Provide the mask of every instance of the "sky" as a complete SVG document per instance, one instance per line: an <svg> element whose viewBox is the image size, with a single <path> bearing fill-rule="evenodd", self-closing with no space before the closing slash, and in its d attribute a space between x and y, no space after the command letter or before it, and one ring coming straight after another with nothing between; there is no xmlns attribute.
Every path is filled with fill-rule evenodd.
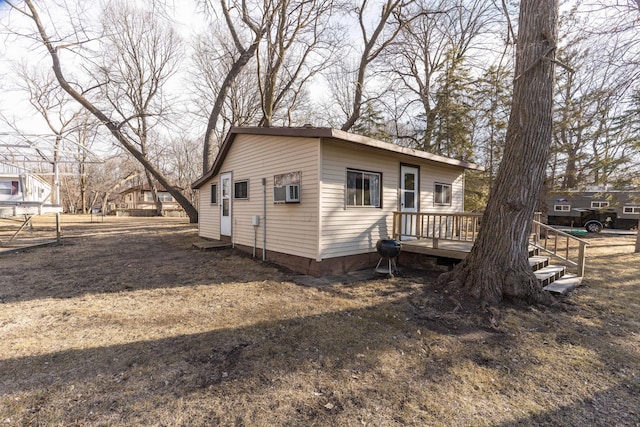
<svg viewBox="0 0 640 427"><path fill-rule="evenodd" d="M15 11L11 11L5 0L0 0L0 78L0 112L17 125L22 135L17 135L15 130L4 121L0 119L0 152L7 154L8 147L3 147L1 144L21 144L25 137L46 153L50 153L54 138L44 119L37 113L29 103L27 93L23 90L16 89L16 64L25 62L47 69L51 67L51 59L42 45L36 44L25 38L20 38L7 34L6 27L10 22L12 30L22 22L26 22L31 32L33 28L32 22L24 19ZM190 0L178 0L179 6L171 13L176 21L176 30L184 39L188 39L204 27L204 21L196 11L195 1ZM74 64L68 60L72 57L61 50L60 57L67 78L72 75ZM104 143L96 148L97 155L107 155L113 152L113 142L108 135ZM52 18L46 15L50 10L41 11L43 21L67 22L68 17ZM11 146L10 151L31 151ZM96 14L100 11L99 7L94 7ZM138 0L126 0L129 2ZM96 6L100 3L94 2Z"/></svg>
<svg viewBox="0 0 640 427"><path fill-rule="evenodd" d="M41 46L37 50L33 50L33 43L23 38L19 39L5 35L0 35L0 111L6 115L15 117L21 129L30 134L50 134L49 130L42 120L29 105L25 93L11 89L15 86L12 81L15 77L11 63L14 62L27 60L32 63L38 63L44 67L50 67L51 60ZM196 0L173 0L174 7L171 13L178 23L177 29L184 39L189 39L205 27L205 23L197 9ZM9 7L4 0L0 0L0 25L6 25ZM0 137L5 141L13 132L8 126L0 121ZM70 57L62 53L63 66L67 70L71 70L73 65L68 61ZM327 92L326 88L319 84L317 94ZM54 17L54 21L65 22L68 18L64 16L58 19ZM92 0L84 4L99 5L98 1ZM11 14L14 19L12 25L16 23L17 15L15 11ZM143 0L126 0L130 2L140 2ZM39 4L47 4L48 0L44 0ZM180 89L180 83L176 83L176 89ZM565 7L573 2L564 2ZM94 10L99 13L97 6ZM178 94L184 90L177 90Z"/></svg>

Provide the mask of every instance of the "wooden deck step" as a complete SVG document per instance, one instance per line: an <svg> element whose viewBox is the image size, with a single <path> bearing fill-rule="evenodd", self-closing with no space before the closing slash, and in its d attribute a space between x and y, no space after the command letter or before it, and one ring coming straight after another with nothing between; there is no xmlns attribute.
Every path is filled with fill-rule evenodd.
<svg viewBox="0 0 640 427"><path fill-rule="evenodd" d="M202 250L219 250L228 249L232 247L231 243L218 240L199 240L201 241L194 242L192 246L195 248Z"/></svg>
<svg viewBox="0 0 640 427"><path fill-rule="evenodd" d="M534 272L536 276L541 283L543 287L546 286L560 278L564 275L566 268L565 266L553 265L549 265Z"/></svg>
<svg viewBox="0 0 640 427"><path fill-rule="evenodd" d="M535 271L545 267L548 266L549 261L549 257L537 255L533 256L529 256L529 263L533 270Z"/></svg>
<svg viewBox="0 0 640 427"><path fill-rule="evenodd" d="M576 276L571 274L567 274L562 277L545 286L543 289L553 293L561 294L566 295L577 287L581 285L582 281L582 277Z"/></svg>

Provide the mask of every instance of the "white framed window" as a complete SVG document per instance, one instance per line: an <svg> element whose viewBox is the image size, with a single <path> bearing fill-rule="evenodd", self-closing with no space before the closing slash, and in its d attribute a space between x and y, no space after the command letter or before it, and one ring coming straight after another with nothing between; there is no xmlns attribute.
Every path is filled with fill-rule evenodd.
<svg viewBox="0 0 640 427"><path fill-rule="evenodd" d="M234 184L234 199L248 199L248 195L249 195L248 191L249 187L249 181L247 180L242 180L240 181L235 181Z"/></svg>
<svg viewBox="0 0 640 427"><path fill-rule="evenodd" d="M347 169L347 189L346 193L347 201L347 206L354 207L372 207L381 208L381 173L356 170L354 169Z"/></svg>
<svg viewBox="0 0 640 427"><path fill-rule="evenodd" d="M0 194L9 195L11 195L12 189L11 182L9 181L0 181Z"/></svg>
<svg viewBox="0 0 640 427"><path fill-rule="evenodd" d="M0 181L0 194L9 195L18 195L19 191L19 185L18 181Z"/></svg>
<svg viewBox="0 0 640 427"><path fill-rule="evenodd" d="M218 203L218 184L216 183L212 183L210 187L210 204L214 205Z"/></svg>
<svg viewBox="0 0 640 427"><path fill-rule="evenodd" d="M166 192L159 192L157 193L159 201L166 202L173 202L174 200L173 196L170 193Z"/></svg>
<svg viewBox="0 0 640 427"><path fill-rule="evenodd" d="M452 188L450 184L439 183L435 183L434 194L434 204L439 206L444 205L451 205L452 201Z"/></svg>
<svg viewBox="0 0 640 427"><path fill-rule="evenodd" d="M591 204L591 208L597 209L604 208L609 206L609 202L605 201L592 201Z"/></svg>
<svg viewBox="0 0 640 427"><path fill-rule="evenodd" d="M555 205L554 206L554 211L559 212L566 212L570 211L571 207L571 205L565 204L557 204Z"/></svg>
<svg viewBox="0 0 640 427"><path fill-rule="evenodd" d="M640 214L640 206L624 206L623 209L623 213L626 214Z"/></svg>

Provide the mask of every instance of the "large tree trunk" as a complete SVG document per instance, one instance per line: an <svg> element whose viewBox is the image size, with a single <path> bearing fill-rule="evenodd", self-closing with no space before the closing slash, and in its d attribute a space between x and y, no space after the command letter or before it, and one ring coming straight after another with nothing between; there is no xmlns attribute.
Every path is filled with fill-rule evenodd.
<svg viewBox="0 0 640 427"><path fill-rule="evenodd" d="M528 262L528 244L532 221L538 195L543 182L551 141L553 95L558 6L557 0L521 0L513 101L507 132L504 156L491 192L478 237L468 257L451 272L440 277L439 281L459 285L472 296L490 304L496 303L505 298L530 302L552 303L553 299L547 292L543 291Z"/></svg>

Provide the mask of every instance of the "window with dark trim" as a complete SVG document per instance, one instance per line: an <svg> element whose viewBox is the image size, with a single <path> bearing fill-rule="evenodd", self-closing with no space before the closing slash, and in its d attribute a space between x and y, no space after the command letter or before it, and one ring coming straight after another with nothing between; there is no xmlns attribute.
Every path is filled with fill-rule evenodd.
<svg viewBox="0 0 640 427"><path fill-rule="evenodd" d="M218 203L218 184L216 183L212 183L210 187L210 202L212 205Z"/></svg>
<svg viewBox="0 0 640 427"><path fill-rule="evenodd" d="M452 201L452 188L450 184L439 183L435 183L434 196L434 205L451 205Z"/></svg>
<svg viewBox="0 0 640 427"><path fill-rule="evenodd" d="M241 181L235 181L234 184L234 199L248 199L248 180L245 180Z"/></svg>
<svg viewBox="0 0 640 427"><path fill-rule="evenodd" d="M356 207L372 207L381 208L381 173L364 171L351 169L347 169L347 191L346 193L347 201L346 205Z"/></svg>

